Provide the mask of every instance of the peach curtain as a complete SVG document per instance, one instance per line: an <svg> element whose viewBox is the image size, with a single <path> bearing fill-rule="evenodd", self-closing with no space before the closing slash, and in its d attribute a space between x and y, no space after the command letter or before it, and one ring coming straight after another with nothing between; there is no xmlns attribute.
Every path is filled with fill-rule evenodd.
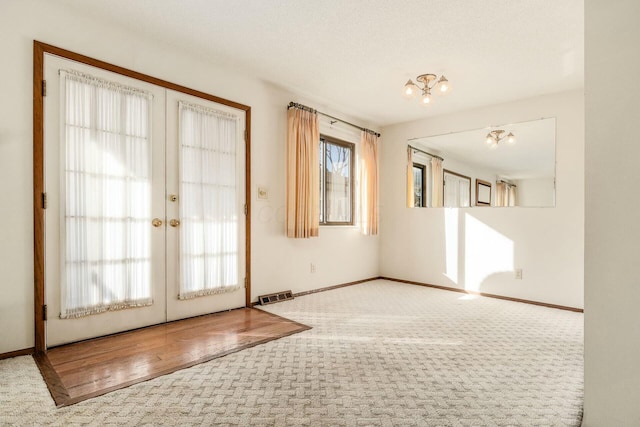
<svg viewBox="0 0 640 427"><path fill-rule="evenodd" d="M496 191L495 206L502 207L508 206L508 191L507 184L503 182L498 182L496 185Z"/></svg>
<svg viewBox="0 0 640 427"><path fill-rule="evenodd" d="M516 188L518 188L514 185L510 185L508 189L508 206L513 207L511 206L516 206L516 192L517 192Z"/></svg>
<svg viewBox="0 0 640 427"><path fill-rule="evenodd" d="M362 131L360 145L360 189L359 193L360 197L360 224L363 234L368 235L378 235L378 150L377 143L378 139L377 135L367 131Z"/></svg>
<svg viewBox="0 0 640 427"><path fill-rule="evenodd" d="M304 110L296 108L289 108L287 116L286 188L286 227L287 237L294 238L302 238L317 237L319 229L319 160L318 156L320 135L318 115L314 112Z"/></svg>
<svg viewBox="0 0 640 427"><path fill-rule="evenodd" d="M436 157L432 157L431 160L432 191L432 207L443 207L443 170L442 159Z"/></svg>
<svg viewBox="0 0 640 427"><path fill-rule="evenodd" d="M413 166L413 149L410 147L408 147L407 152L407 191L406 189L407 207L411 208L415 206L414 183Z"/></svg>

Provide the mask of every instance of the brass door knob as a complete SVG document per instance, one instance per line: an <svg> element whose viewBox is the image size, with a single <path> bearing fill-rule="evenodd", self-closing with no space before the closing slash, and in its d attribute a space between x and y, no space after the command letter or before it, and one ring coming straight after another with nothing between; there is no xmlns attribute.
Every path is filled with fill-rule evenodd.
<svg viewBox="0 0 640 427"><path fill-rule="evenodd" d="M169 223L172 227L178 227L180 225L180 221L177 219L171 219Z"/></svg>
<svg viewBox="0 0 640 427"><path fill-rule="evenodd" d="M172 202L176 202L178 198L177 195L172 194L168 196L168 200L170 200Z"/></svg>
<svg viewBox="0 0 640 427"><path fill-rule="evenodd" d="M152 225L155 227L160 227L163 223L163 221L162 220L158 218L154 218L152 221Z"/></svg>

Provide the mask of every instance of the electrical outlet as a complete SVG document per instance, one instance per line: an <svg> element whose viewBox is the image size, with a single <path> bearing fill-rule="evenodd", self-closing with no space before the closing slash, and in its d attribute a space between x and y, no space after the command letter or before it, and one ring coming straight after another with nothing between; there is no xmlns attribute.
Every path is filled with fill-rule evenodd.
<svg viewBox="0 0 640 427"><path fill-rule="evenodd" d="M515 269L515 279L520 280L522 280L523 276L523 269L521 268L517 268L519 269Z"/></svg>
<svg viewBox="0 0 640 427"><path fill-rule="evenodd" d="M311 263L310 266L310 271L311 273L315 273L316 271L316 265L313 263Z"/></svg>

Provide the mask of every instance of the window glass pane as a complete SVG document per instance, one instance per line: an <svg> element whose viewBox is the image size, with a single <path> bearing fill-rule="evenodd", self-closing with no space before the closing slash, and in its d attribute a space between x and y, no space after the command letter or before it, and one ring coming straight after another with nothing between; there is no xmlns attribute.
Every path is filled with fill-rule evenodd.
<svg viewBox="0 0 640 427"><path fill-rule="evenodd" d="M420 207L424 206L423 196L424 196L423 186L424 178L423 174L424 172L424 168L414 165L413 170L414 195L414 207Z"/></svg>
<svg viewBox="0 0 640 427"><path fill-rule="evenodd" d="M324 170L325 177L324 182L325 187L324 212L324 222L351 222L351 187L352 183L351 170L352 151L351 147L340 145L325 141Z"/></svg>

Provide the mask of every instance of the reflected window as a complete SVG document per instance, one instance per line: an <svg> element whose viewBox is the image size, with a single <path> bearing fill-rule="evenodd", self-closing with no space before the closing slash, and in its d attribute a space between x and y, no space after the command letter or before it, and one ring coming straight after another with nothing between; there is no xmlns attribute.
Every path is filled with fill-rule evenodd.
<svg viewBox="0 0 640 427"><path fill-rule="evenodd" d="M412 150L411 162L412 166L413 182L413 207L430 207L432 198L431 157L417 150Z"/></svg>
<svg viewBox="0 0 640 427"><path fill-rule="evenodd" d="M414 163L413 166L413 174L414 196L414 207L426 207L425 187L426 189L426 169L425 165Z"/></svg>
<svg viewBox="0 0 640 427"><path fill-rule="evenodd" d="M320 224L329 225L353 225L353 174L354 144L321 135L319 147L320 171Z"/></svg>

